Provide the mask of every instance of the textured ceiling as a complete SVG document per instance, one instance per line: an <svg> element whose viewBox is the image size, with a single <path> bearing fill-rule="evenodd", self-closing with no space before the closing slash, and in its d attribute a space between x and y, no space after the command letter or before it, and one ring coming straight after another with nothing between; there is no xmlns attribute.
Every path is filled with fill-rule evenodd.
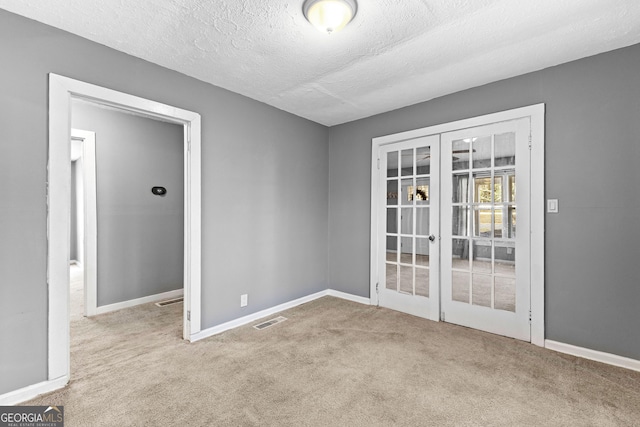
<svg viewBox="0 0 640 427"><path fill-rule="evenodd" d="M325 125L335 125L413 104L457 91L640 42L640 0L360 0L356 17L343 31L330 35L319 33L302 17L302 0L0 0L0 7L263 102Z"/></svg>

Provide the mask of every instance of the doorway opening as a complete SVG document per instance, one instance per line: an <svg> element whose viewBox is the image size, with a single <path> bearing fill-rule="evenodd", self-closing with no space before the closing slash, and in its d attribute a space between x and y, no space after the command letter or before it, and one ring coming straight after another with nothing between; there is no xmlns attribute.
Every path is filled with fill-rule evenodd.
<svg viewBox="0 0 640 427"><path fill-rule="evenodd" d="M86 289L84 305L86 317L151 302L183 297L184 215L183 126L83 101L72 100L72 170L71 249L72 259L83 258L83 240L73 238L81 235L85 224L89 231L86 235L87 262L80 262L87 274L84 284ZM154 194L155 187L164 189L162 194ZM77 129L85 129L96 132L81 131ZM89 185L82 185L85 179Z"/></svg>
<svg viewBox="0 0 640 427"><path fill-rule="evenodd" d="M544 345L544 104L532 106L372 139L371 299L373 303L436 321L445 321Z"/></svg>
<svg viewBox="0 0 640 427"><path fill-rule="evenodd" d="M68 382L70 374L69 287L71 169L70 155L71 149L71 106L73 100L79 100L182 126L184 170L184 209L183 276L184 292L183 339L189 340L200 331L201 295L201 162L200 157L201 135L200 115L196 113L54 74L49 74L49 146L48 169L48 304L49 308L48 329L48 379L62 385Z"/></svg>
<svg viewBox="0 0 640 427"><path fill-rule="evenodd" d="M97 296L97 234L95 144L95 132L71 128L71 178L70 233L70 316L73 320L74 315L92 316L96 314Z"/></svg>

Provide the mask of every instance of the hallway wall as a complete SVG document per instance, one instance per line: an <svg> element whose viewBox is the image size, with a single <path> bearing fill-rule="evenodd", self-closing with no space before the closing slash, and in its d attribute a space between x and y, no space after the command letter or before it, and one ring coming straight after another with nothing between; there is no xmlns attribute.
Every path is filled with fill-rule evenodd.
<svg viewBox="0 0 640 427"><path fill-rule="evenodd" d="M142 117L116 110L103 108L84 102L72 102L72 128L96 132L96 190L98 238L97 243L97 307L158 294L183 288L184 228L184 157L183 126ZM150 189L155 186L165 186L167 194L161 197L152 194Z"/></svg>

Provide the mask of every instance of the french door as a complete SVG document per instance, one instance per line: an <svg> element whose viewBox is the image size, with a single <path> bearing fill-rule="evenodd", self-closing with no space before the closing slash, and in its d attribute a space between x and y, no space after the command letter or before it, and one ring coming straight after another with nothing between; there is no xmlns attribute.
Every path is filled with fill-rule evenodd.
<svg viewBox="0 0 640 427"><path fill-rule="evenodd" d="M418 316L438 320L439 270L438 266L439 242L437 238L439 226L439 135L420 138L382 147L381 152L380 182L382 182L379 207L379 218L385 218L379 225L378 236L384 236L381 240L378 263L382 268L383 282L378 284L378 293L381 305Z"/></svg>
<svg viewBox="0 0 640 427"><path fill-rule="evenodd" d="M442 287L441 310L443 320L449 322L528 341L530 337L529 311L530 307L530 263L529 188L530 172L528 140L529 132L529 119L521 119L442 134L442 223L441 227L442 243Z"/></svg>
<svg viewBox="0 0 640 427"><path fill-rule="evenodd" d="M378 279L377 296L379 305L434 320L441 320L523 340L530 341L530 200L529 117L480 126L392 143L380 147L378 210Z"/></svg>

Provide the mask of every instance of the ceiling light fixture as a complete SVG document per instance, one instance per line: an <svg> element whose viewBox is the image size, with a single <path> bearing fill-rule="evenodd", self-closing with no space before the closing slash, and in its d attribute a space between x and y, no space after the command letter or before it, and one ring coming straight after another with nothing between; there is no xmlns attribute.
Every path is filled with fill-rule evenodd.
<svg viewBox="0 0 640 427"><path fill-rule="evenodd" d="M357 9L357 5L355 0L305 0L303 4L303 12L306 19L320 31L329 34L340 30L352 20L356 13Z"/></svg>

